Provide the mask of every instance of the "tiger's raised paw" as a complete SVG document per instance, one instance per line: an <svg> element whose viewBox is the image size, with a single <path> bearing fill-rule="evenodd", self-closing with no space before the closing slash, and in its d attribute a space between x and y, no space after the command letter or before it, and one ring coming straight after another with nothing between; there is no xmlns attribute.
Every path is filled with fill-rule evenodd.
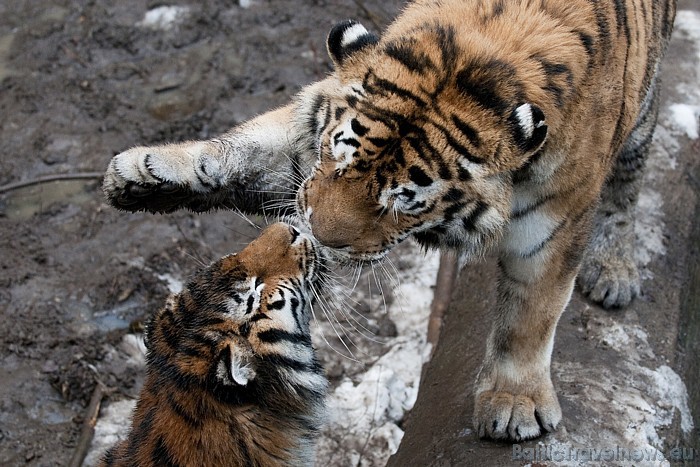
<svg viewBox="0 0 700 467"><path fill-rule="evenodd" d="M516 442L535 438L547 432L555 431L563 415L551 382L547 385L528 395L516 391L488 390L476 394L474 424L479 437Z"/></svg>
<svg viewBox="0 0 700 467"><path fill-rule="evenodd" d="M186 208L196 211L208 210L210 194L223 184L222 172L216 159L203 153L200 143L173 145L154 147L136 147L116 155L110 162L103 179L103 191L109 202L116 208L128 211L145 211L166 213L182 208Z"/></svg>

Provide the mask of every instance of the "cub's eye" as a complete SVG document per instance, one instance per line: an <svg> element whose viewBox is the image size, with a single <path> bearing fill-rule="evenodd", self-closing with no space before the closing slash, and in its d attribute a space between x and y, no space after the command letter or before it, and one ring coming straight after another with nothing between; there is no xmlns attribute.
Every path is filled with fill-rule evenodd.
<svg viewBox="0 0 700 467"><path fill-rule="evenodd" d="M273 301L267 303L268 310L277 310L282 309L284 308L286 304L286 300L282 299L277 300Z"/></svg>

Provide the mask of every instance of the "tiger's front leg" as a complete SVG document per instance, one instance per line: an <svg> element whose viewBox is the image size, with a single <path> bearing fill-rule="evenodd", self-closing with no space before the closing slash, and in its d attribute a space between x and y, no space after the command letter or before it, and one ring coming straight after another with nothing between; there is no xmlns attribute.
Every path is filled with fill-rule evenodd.
<svg viewBox="0 0 700 467"><path fill-rule="evenodd" d="M537 437L545 431L554 431L562 418L561 410L550 376L550 365L556 325L571 297L578 268L588 236L591 212L587 210L577 215L561 219L539 212L512 219L503 241L499 262L498 303L492 329L488 339L485 361L477 379L475 398L475 427L480 437L518 441Z"/></svg>
<svg viewBox="0 0 700 467"><path fill-rule="evenodd" d="M218 208L237 208L249 213L261 212L267 201L282 198L293 198L296 179L304 177L312 161L304 160L312 155L294 135L300 133L294 125L297 109L293 103L285 107L262 115L215 139L147 147L136 147L116 155L110 162L104 178L103 191L111 204L120 209L130 211L170 212L181 208L202 211Z"/></svg>

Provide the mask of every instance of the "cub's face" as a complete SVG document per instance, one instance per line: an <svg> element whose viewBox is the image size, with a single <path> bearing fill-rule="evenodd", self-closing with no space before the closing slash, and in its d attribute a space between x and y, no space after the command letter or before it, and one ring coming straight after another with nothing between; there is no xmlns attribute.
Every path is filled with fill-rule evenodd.
<svg viewBox="0 0 700 467"><path fill-rule="evenodd" d="M415 34L423 35L420 41L408 38L406 43L380 42L357 23L347 22L334 27L329 36L328 47L336 66L333 85L320 94L310 110L312 130L316 134L319 159L313 172L298 191L297 210L317 239L343 259L372 260L382 257L390 248L411 235L432 246L480 248L495 238L509 216L511 189L510 172L521 167L542 145L547 134L543 114L536 106L518 101L517 96L504 84L502 106L497 111L484 108L481 95L471 96L472 85L501 83L497 78L485 76L482 69L494 70L493 64L448 65L442 49L425 46L435 39L443 45L448 39L429 29ZM407 65L409 53L413 54L413 62L414 69Z"/></svg>
<svg viewBox="0 0 700 467"><path fill-rule="evenodd" d="M277 371L270 367L276 359L298 362L301 367L305 365L313 366L314 358L309 331L309 322L311 285L317 274L319 262L313 243L308 237L289 225L278 223L269 227L240 253L224 257L197 273L182 292L169 298L165 308L155 316L148 333L149 358L157 364L154 360L165 359L176 366L181 373L202 382L213 381L227 385L244 386L264 373L268 379Z"/></svg>

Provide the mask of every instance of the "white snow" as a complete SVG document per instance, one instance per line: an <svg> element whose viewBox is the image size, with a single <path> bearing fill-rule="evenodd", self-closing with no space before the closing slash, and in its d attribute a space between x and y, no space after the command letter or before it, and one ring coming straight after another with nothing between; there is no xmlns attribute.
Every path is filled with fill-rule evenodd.
<svg viewBox="0 0 700 467"><path fill-rule="evenodd" d="M140 26L155 29L166 30L170 29L190 13L190 8L186 6L159 6L147 11L142 21L137 24Z"/></svg>
<svg viewBox="0 0 700 467"><path fill-rule="evenodd" d="M127 436L130 425L131 414L136 404L136 400L125 399L107 404L103 408L95 427L95 432L90 449L83 465L87 467L97 465L102 454L110 447ZM126 365L137 368L141 370L145 369L145 360L146 348L142 334L126 334L118 346L109 350L105 359L116 360L116 353L123 355L122 359Z"/></svg>
<svg viewBox="0 0 700 467"><path fill-rule="evenodd" d="M694 42L696 46L696 57L700 60L700 12L692 10L679 10L677 13L674 28L674 34L682 38L690 40ZM699 67L698 62L695 62Z"/></svg>
<svg viewBox="0 0 700 467"><path fill-rule="evenodd" d="M184 286L183 281L179 279L168 273L161 274L156 274L157 278L165 282L167 286L169 291L176 294L182 291Z"/></svg>
<svg viewBox="0 0 700 467"><path fill-rule="evenodd" d="M683 134L692 139L697 139L699 135L698 131L700 115L700 77L700 12L689 10L679 10L677 14L673 32L678 38L691 42L695 52L696 60L688 60L683 65L685 79L675 85L679 96L682 96L685 102L670 104L669 109L670 113L667 121L675 131Z"/></svg>
<svg viewBox="0 0 700 467"><path fill-rule="evenodd" d="M671 113L671 118L675 128L684 132L688 138L694 139L698 139L698 117L700 117L700 106L696 105L682 104L672 104L669 109Z"/></svg>

